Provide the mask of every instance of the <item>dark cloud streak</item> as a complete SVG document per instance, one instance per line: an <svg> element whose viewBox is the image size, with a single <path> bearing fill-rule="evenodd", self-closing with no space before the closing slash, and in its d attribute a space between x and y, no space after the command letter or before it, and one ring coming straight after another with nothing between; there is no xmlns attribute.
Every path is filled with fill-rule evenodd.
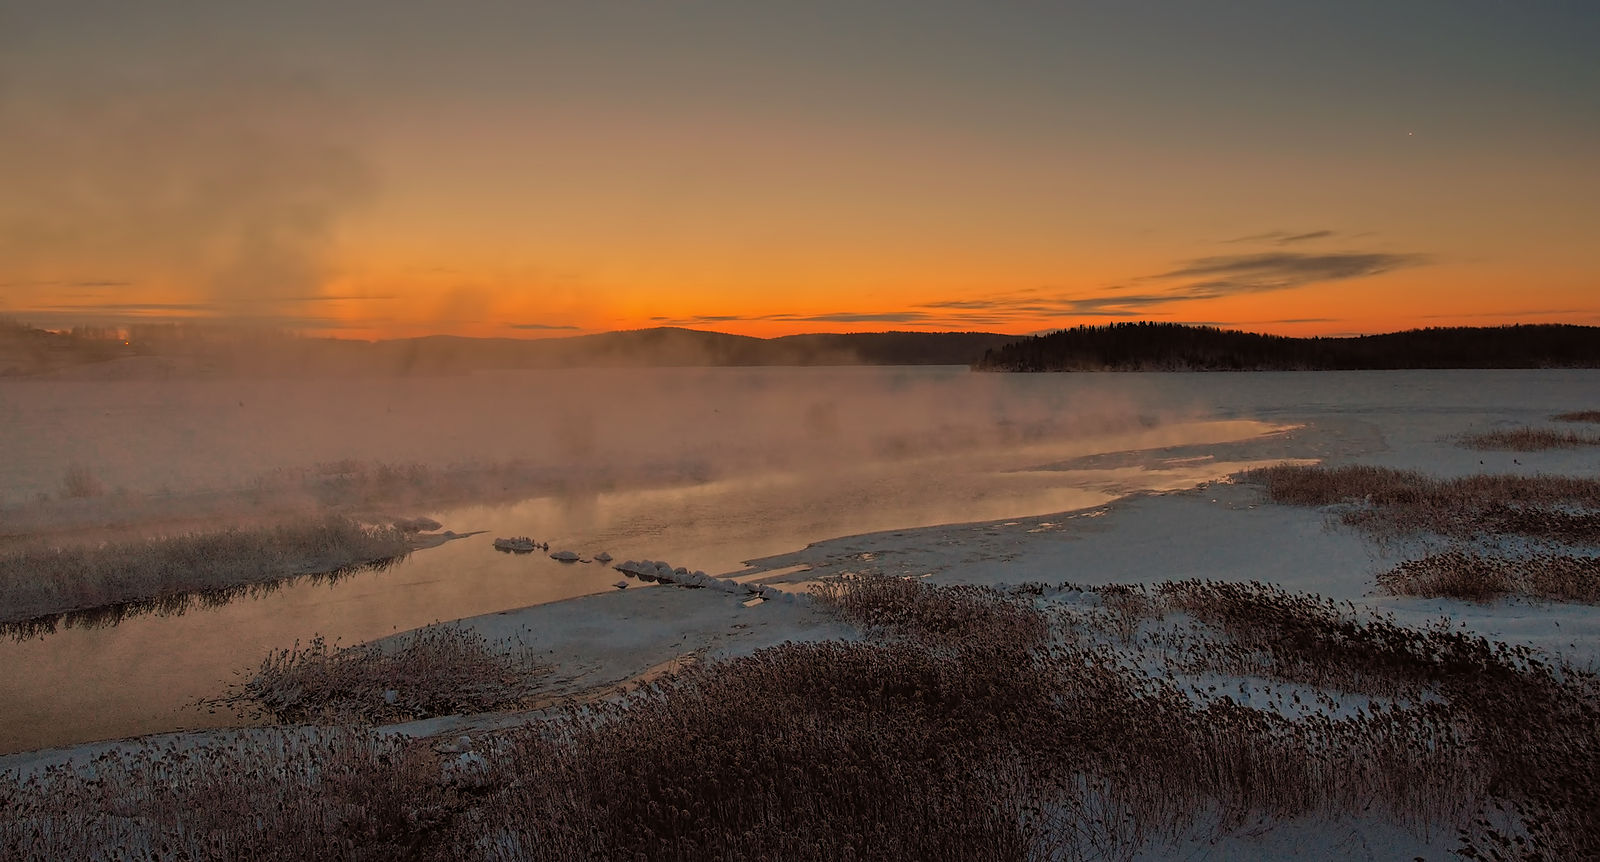
<svg viewBox="0 0 1600 862"><path fill-rule="evenodd" d="M1211 276L1181 286L1172 292L1172 301L1219 298L1224 296L1286 290L1311 284L1376 276L1399 269L1427 264L1431 261L1425 254L1353 253L1305 254L1282 252L1245 255L1213 256L1191 260L1179 268L1145 277L1143 281L1162 281Z"/></svg>
<svg viewBox="0 0 1600 862"><path fill-rule="evenodd" d="M1006 327L1020 320L1056 317L1147 318L1162 316L1161 308L1172 304L1294 289L1314 284L1371 277L1430 262L1427 255L1412 253L1354 252L1317 254L1275 252L1255 254L1212 256L1189 260L1170 270L1135 279L1147 289L1127 294L1123 285L1108 288L1102 296L1051 295L1047 288L1032 288L981 298L945 299L918 303L903 311L842 311L807 314L786 313L749 316L719 315L652 319L682 325L728 322L881 323L945 326L960 325ZM1334 323L1332 318L1294 318L1260 322L1265 323ZM1171 287L1159 288L1161 282L1173 283ZM1312 238L1312 233L1289 238Z"/></svg>
<svg viewBox="0 0 1600 862"><path fill-rule="evenodd" d="M1282 230L1278 230L1220 241L1225 244L1260 243L1271 243L1279 245L1283 245L1328 238L1336 235L1335 231L1324 229L1298 233Z"/></svg>

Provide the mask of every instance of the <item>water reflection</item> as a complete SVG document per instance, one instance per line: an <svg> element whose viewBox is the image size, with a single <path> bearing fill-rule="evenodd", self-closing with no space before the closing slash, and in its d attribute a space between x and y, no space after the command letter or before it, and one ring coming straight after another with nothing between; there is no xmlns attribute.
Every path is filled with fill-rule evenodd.
<svg viewBox="0 0 1600 862"><path fill-rule="evenodd" d="M465 506L427 514L453 529L477 529L478 535L415 552L403 561L313 578L283 579L266 585L54 621L38 623L30 639L0 645L0 663L17 671L0 676L0 752L156 731L240 724L248 716L195 709L193 704L216 695L269 652L320 635L349 645L425 624L614 590L620 574L596 558L651 559L714 573L740 570L747 560L798 550L813 541L843 535L955 522L1003 519L1097 506L1129 490L1187 487L1233 469L1228 463L1143 464L1119 470L1045 471L1024 469L1116 448L1227 441L1261 436L1278 426L1234 421L1160 426L1130 436L1027 443L1000 450L901 459L825 472L769 471L696 484L547 496L511 504ZM497 553L493 538L526 536L581 557L565 564L544 553ZM662 588L636 581L632 589Z"/></svg>

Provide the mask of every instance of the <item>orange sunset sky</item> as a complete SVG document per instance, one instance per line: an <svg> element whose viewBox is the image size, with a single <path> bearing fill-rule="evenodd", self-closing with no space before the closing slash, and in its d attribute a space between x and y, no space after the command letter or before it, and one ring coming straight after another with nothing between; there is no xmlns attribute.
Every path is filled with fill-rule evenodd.
<svg viewBox="0 0 1600 862"><path fill-rule="evenodd" d="M755 335L892 329L1027 332L1120 320L1170 320L1290 334L1366 333L1435 325L1600 321L1600 3L1569 2L973 3L918 2L452 3L22 3L0 8L0 314L48 328L194 320L250 321L325 336L380 338L439 333L526 338L671 324Z"/></svg>

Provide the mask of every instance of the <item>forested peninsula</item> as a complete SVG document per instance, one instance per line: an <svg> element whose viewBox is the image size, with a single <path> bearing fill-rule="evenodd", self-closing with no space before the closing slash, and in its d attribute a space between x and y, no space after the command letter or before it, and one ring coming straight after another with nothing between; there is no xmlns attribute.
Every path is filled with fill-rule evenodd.
<svg viewBox="0 0 1600 862"><path fill-rule="evenodd" d="M1096 326L1081 326L1023 339L989 350L971 367L980 371L1226 371L1600 367L1600 327L1552 324L1536 324L1489 327L1436 327L1384 334L1346 337L1290 337L1170 323L1130 322Z"/></svg>

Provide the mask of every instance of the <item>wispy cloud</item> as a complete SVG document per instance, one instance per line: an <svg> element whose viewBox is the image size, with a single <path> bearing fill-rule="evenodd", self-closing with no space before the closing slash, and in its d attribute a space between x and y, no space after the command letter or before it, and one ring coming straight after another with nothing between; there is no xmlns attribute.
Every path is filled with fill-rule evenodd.
<svg viewBox="0 0 1600 862"><path fill-rule="evenodd" d="M0 282L0 287L7 288L71 287L89 288L123 287L132 286L136 283L129 280L94 279L69 281L61 280L29 280Z"/></svg>
<svg viewBox="0 0 1600 862"><path fill-rule="evenodd" d="M1254 254L1213 256L1190 260L1178 268L1146 277L1145 281L1200 279L1184 285L1176 292L1184 299L1206 299L1242 293L1253 293L1288 289L1315 283L1376 276L1398 269L1425 264L1430 259L1421 254L1363 253L1306 254L1287 252Z"/></svg>
<svg viewBox="0 0 1600 862"><path fill-rule="evenodd" d="M982 296L926 300L896 311L880 309L751 315L704 315L676 318L656 317L655 322L689 326L729 322L880 323L945 328L985 328L1007 330L1048 318L1164 318L1166 307L1180 303L1291 289L1317 284L1370 277L1430 262L1427 255L1412 253L1352 252L1315 254L1282 252L1201 257L1184 261L1170 269L1132 279L1130 283L1107 286L1090 295L1038 287ZM1289 318L1251 322L1270 324L1332 323L1337 318ZM1289 238L1311 238L1310 233Z"/></svg>
<svg viewBox="0 0 1600 862"><path fill-rule="evenodd" d="M1422 315L1422 319L1488 318L1513 318L1521 320L1537 315L1567 315L1593 313L1593 309L1582 309L1572 308L1558 309L1544 308L1542 309L1525 309L1504 311L1465 313L1445 313Z"/></svg>
<svg viewBox="0 0 1600 862"><path fill-rule="evenodd" d="M1354 252L1319 254L1278 252L1258 254L1215 256L1187 260L1172 269L1133 280L1144 289L1131 293L1126 285L1109 286L1092 295L1062 293L1054 295L1035 289L976 298L930 301L915 307L930 310L1016 318L1050 316L1077 317L1145 317L1167 305L1236 295L1286 290L1313 284L1369 277L1428 262L1427 256L1419 254L1369 253ZM1274 322L1325 322L1307 319Z"/></svg>
<svg viewBox="0 0 1600 862"><path fill-rule="evenodd" d="M89 314L98 312L113 313L132 313L152 311L179 311L213 313L217 311L217 305L210 303L94 303L90 304L44 304L35 307L39 310L58 312L62 311Z"/></svg>
<svg viewBox="0 0 1600 862"><path fill-rule="evenodd" d="M1013 316L1101 315L1114 317L1139 315L1144 308L1173 301L1172 297L1161 294L1121 294L1110 296L1084 297L1043 297L1035 295L998 295L981 299L936 301L923 304L922 308L987 313L1003 312Z"/></svg>
<svg viewBox="0 0 1600 862"><path fill-rule="evenodd" d="M1258 243L1271 243L1279 245L1283 245L1328 238L1337 235L1335 231L1324 229L1304 232L1294 232L1282 230L1278 230L1225 240L1221 241L1225 244Z"/></svg>
<svg viewBox="0 0 1600 862"><path fill-rule="evenodd" d="M6 310L3 314L37 326L52 328L80 325L107 326L131 326L145 324L239 324L241 320L218 316L211 307L204 304L180 303L124 303L109 305L83 306L37 306ZM256 316L243 321L246 325L300 331L319 331L340 329L349 326L349 321L341 318L309 315L268 315Z"/></svg>
<svg viewBox="0 0 1600 862"><path fill-rule="evenodd" d="M565 325L534 323L507 323L507 327L512 329L521 330L556 331L571 331L581 329L577 325Z"/></svg>
<svg viewBox="0 0 1600 862"><path fill-rule="evenodd" d="M931 321L938 316L927 311L917 310L900 311L870 311L866 312L842 311L803 314L799 313L777 313L754 315L696 315L681 317L651 316L650 321L666 324L689 326L703 324L733 322L777 322L832 323L876 322L891 323L914 323Z"/></svg>
<svg viewBox="0 0 1600 862"><path fill-rule="evenodd" d="M831 322L842 323L865 322L909 323L926 321L929 317L927 312L909 310L897 312L882 311L878 312L836 312L806 315L771 315L765 319L800 322Z"/></svg>

